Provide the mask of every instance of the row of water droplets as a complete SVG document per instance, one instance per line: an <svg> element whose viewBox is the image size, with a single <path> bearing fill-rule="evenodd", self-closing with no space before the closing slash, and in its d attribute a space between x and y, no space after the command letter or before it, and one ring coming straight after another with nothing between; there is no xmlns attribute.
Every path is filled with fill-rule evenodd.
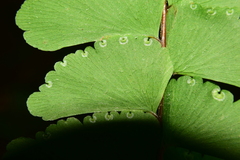
<svg viewBox="0 0 240 160"><path fill-rule="evenodd" d="M52 135L50 132L46 131L41 133L44 140L45 139L50 139ZM114 116L114 114L108 113L106 113L104 117L106 121L108 121L113 120ZM88 119L90 123L96 123L97 121L97 116L93 115L90 117L89 115ZM125 112L125 116L129 119L132 119L134 117L134 113L130 111L126 113ZM67 122L64 123L67 125ZM121 114L123 114L122 112Z"/></svg>
<svg viewBox="0 0 240 160"><path fill-rule="evenodd" d="M206 13L210 15L216 15L217 14L217 10L213 8L207 8ZM227 13L225 14L229 16L234 14L234 9L232 8L228 8L225 13ZM198 4L192 2L190 5L190 7L192 10L196 10L198 8Z"/></svg>
<svg viewBox="0 0 240 160"><path fill-rule="evenodd" d="M224 101L225 97L226 99L226 95L223 91L222 92L220 88L214 88L211 92L213 98L218 101ZM195 79L190 77L187 81L187 85L188 83L190 87L191 85L191 87L196 85L196 80Z"/></svg>
<svg viewBox="0 0 240 160"><path fill-rule="evenodd" d="M213 98L218 101L223 101L226 97L225 93L218 88L214 88L216 89L213 89L211 93ZM217 10L213 8L207 8L206 11L207 14L210 15L215 15L217 14ZM196 80L192 78L191 78L187 80L187 82L190 86L194 86L196 84ZM234 14L234 9L232 8L228 8L225 13L226 13L227 16L230 16ZM192 10L196 10L198 8L198 4L192 2L191 4L190 2L190 7Z"/></svg>
<svg viewBox="0 0 240 160"><path fill-rule="evenodd" d="M51 81L47 81L45 85L47 88L51 88L53 86L53 82ZM60 62L60 65L64 67L68 66L67 65L67 61L65 60L62 61L64 62ZM57 78L57 80L58 80L58 79Z"/></svg>
<svg viewBox="0 0 240 160"><path fill-rule="evenodd" d="M154 41L150 38L148 37L144 37L146 38L143 38L143 44L146 46L151 46L153 42ZM118 39L120 45L124 45L128 43L129 41L128 37L126 36L122 36L124 37L120 37L119 40ZM88 51L85 51L79 50L75 53L78 54L80 53L82 56L83 57L88 57L89 54ZM107 40L104 39L100 41L99 42L100 47L106 47L107 45ZM53 84L53 82L51 81L47 81L46 83L46 87L49 88L51 88ZM67 61L65 60L62 61L64 62L60 62L60 65L64 67L68 66L67 65Z"/></svg>
<svg viewBox="0 0 240 160"><path fill-rule="evenodd" d="M106 121L109 121L114 119L114 114L108 113L106 113L104 117ZM134 113L130 111L126 113L126 117L129 119L132 119L134 117ZM91 116L93 117L89 117L89 122L94 123L97 121L97 117L94 115ZM121 114L123 114L122 112Z"/></svg>
<svg viewBox="0 0 240 160"><path fill-rule="evenodd" d="M126 36L122 36L124 37L120 37L118 41L119 41L119 44L124 45L128 43L129 41L128 37ZM151 45L153 41L151 38L145 37L147 38L143 38L143 44L146 46L151 46ZM107 45L107 40L104 39L104 40L99 41L100 48L101 47L106 47Z"/></svg>

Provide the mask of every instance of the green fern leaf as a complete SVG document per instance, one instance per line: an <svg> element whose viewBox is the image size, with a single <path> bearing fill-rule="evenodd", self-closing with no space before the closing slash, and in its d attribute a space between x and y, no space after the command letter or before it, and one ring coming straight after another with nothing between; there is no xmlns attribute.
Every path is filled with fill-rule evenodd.
<svg viewBox="0 0 240 160"><path fill-rule="evenodd" d="M240 140L239 136L240 130L240 117L239 119L240 111L240 101L234 102L233 104L233 97L231 93L225 90L221 91L218 86L209 82L203 83L201 78L192 78L184 75L177 80L171 80L166 90L164 98L164 107L163 124L165 133L169 140L169 144L176 144L182 147L187 148L222 158L226 159L237 160L240 156Z"/></svg>
<svg viewBox="0 0 240 160"><path fill-rule="evenodd" d="M164 91L173 71L172 65L166 49L162 48L159 42L154 39L149 39L148 37L127 35L121 36L106 37L102 41L98 41L94 44L95 49L89 47L82 51L78 51L65 57L63 61L55 64L55 70L48 73L46 77L46 83L40 87L40 92L33 93L28 100L27 104L29 110L33 115L43 117L44 120L52 120L60 118L79 114L102 111L142 110L155 112L161 100Z"/></svg>
<svg viewBox="0 0 240 160"><path fill-rule="evenodd" d="M59 49L64 47L71 46L92 41L96 41L100 39L104 36L120 34L127 34L144 35L158 37L158 33L163 5L164 0L122 0L120 1L106 0L35 0L26 0L17 14L16 19L16 23L21 29L25 31L24 36L27 42L34 47L42 50L51 51Z"/></svg>
<svg viewBox="0 0 240 160"><path fill-rule="evenodd" d="M231 8L225 7L208 8L201 4L197 4L190 2L185 2L173 4L169 10L168 14L167 25L168 30L167 45L174 67L174 72L180 74L185 75L196 76L226 83L240 87L240 44L239 38L240 36L240 22L239 18L240 12L240 7L235 7Z"/></svg>

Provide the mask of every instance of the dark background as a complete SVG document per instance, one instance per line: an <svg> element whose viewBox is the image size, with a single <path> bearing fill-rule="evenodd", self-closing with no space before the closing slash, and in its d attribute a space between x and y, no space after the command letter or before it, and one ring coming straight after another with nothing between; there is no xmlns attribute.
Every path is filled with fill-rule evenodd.
<svg viewBox="0 0 240 160"><path fill-rule="evenodd" d="M81 45L53 52L49 52L41 51L28 45L23 38L23 31L16 26L15 21L15 16L24 0L10 0L6 1L1 1L0 9L1 23L1 39L0 64L1 72L0 81L1 79L0 88L0 158L6 150L6 145L13 139L20 137L30 137L34 138L36 132L43 130L52 122L45 122L40 118L34 117L28 112L26 104L27 99L30 94L38 90L39 86L45 83L44 78L47 72L53 69L55 63L62 60L64 56L70 53L74 53L78 49L84 49L85 45Z"/></svg>
<svg viewBox="0 0 240 160"><path fill-rule="evenodd" d="M28 111L26 105L26 101L29 95L34 92L37 91L39 86L44 83L44 78L46 73L53 69L55 62L62 60L66 54L75 52L78 49L82 49L87 45L81 45L64 49L54 52L47 52L41 51L30 46L23 40L23 32L15 24L15 16L17 11L25 0L9 0L7 1L1 1L0 9L1 21L1 37L0 66L1 70L0 97L0 158L4 152L5 154L7 144L13 139L20 137L30 137L34 138L36 132L42 130L52 122L45 122L40 118L31 116ZM235 100L239 99L239 88L234 87L217 83L223 88L232 91L235 95Z"/></svg>
<svg viewBox="0 0 240 160"><path fill-rule="evenodd" d="M23 33L15 24L15 16L17 11L20 7L24 0L9 0L7 1L2 1L0 6L1 18L1 45L0 60L1 72L0 107L0 158L5 151L6 146L12 139L23 136L33 137L38 130L42 130L48 125L46 121L45 124L40 118L36 118L30 115L27 109L26 105L26 101L29 95L33 92L38 90L38 85L44 83L44 76L49 70L53 69L52 67L55 61L57 61L60 57L55 53L43 52L31 47L27 44L25 42L22 35Z"/></svg>

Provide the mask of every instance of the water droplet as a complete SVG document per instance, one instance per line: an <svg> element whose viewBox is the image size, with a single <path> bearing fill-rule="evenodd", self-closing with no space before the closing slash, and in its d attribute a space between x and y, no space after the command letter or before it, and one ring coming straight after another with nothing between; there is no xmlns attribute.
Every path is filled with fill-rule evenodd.
<svg viewBox="0 0 240 160"><path fill-rule="evenodd" d="M120 45L121 44L125 44L128 43L128 38L126 37L120 37L119 40Z"/></svg>
<svg viewBox="0 0 240 160"><path fill-rule="evenodd" d="M66 67L67 65L67 61L66 60L62 60L64 61L60 63L63 67Z"/></svg>
<svg viewBox="0 0 240 160"><path fill-rule="evenodd" d="M112 120L113 120L114 117L113 114L107 113L105 114L105 118L107 121Z"/></svg>
<svg viewBox="0 0 240 160"><path fill-rule="evenodd" d="M51 88L53 83L51 82L53 81L47 81L46 84L47 82L46 87Z"/></svg>
<svg viewBox="0 0 240 160"><path fill-rule="evenodd" d="M93 116L89 118L89 120L91 123L95 123L97 119L97 117L93 115Z"/></svg>
<svg viewBox="0 0 240 160"><path fill-rule="evenodd" d="M126 112L126 117L130 119L134 117L134 113L130 112L128 112L127 114Z"/></svg>
<svg viewBox="0 0 240 160"><path fill-rule="evenodd" d="M196 80L192 78L189 78L187 81L187 82L190 86L194 86L196 82Z"/></svg>
<svg viewBox="0 0 240 160"><path fill-rule="evenodd" d="M223 101L224 100L226 96L225 93L218 88L216 88L212 90L212 94L213 98L219 101Z"/></svg>
<svg viewBox="0 0 240 160"><path fill-rule="evenodd" d="M150 38L144 38L144 45L146 46L150 46L152 44L153 40Z"/></svg>
<svg viewBox="0 0 240 160"><path fill-rule="evenodd" d="M210 15L214 15L218 12L214 9L212 8L208 9L207 8L207 13Z"/></svg>
<svg viewBox="0 0 240 160"><path fill-rule="evenodd" d="M197 4L191 3L190 6L191 9L193 10L197 9L198 5L197 7Z"/></svg>
<svg viewBox="0 0 240 160"><path fill-rule="evenodd" d="M102 47L106 47L107 45L107 40L101 40L99 43L100 46Z"/></svg>
<svg viewBox="0 0 240 160"><path fill-rule="evenodd" d="M80 54L82 54L82 57L88 57L88 52L86 51L84 51Z"/></svg>
<svg viewBox="0 0 240 160"><path fill-rule="evenodd" d="M226 11L226 15L233 15L234 13L234 9L227 9Z"/></svg>
<svg viewBox="0 0 240 160"><path fill-rule="evenodd" d="M49 139L51 137L51 133L49 132L44 132L42 135L43 139Z"/></svg>

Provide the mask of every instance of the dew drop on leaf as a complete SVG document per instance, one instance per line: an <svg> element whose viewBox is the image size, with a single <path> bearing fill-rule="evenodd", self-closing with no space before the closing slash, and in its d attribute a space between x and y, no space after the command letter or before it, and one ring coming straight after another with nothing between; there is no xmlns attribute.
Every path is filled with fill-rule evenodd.
<svg viewBox="0 0 240 160"><path fill-rule="evenodd" d="M207 8L207 13L210 15L214 15L218 12L212 8L208 9Z"/></svg>
<svg viewBox="0 0 240 160"><path fill-rule="evenodd" d="M150 46L152 43L152 39L150 38L144 38L144 45L146 46Z"/></svg>
<svg viewBox="0 0 240 160"><path fill-rule="evenodd" d="M197 7L197 4L191 3L190 6L191 9L193 10L197 9L198 5Z"/></svg>
<svg viewBox="0 0 240 160"><path fill-rule="evenodd" d="M107 40L103 40L99 42L100 47L106 47L107 45Z"/></svg>
<svg viewBox="0 0 240 160"><path fill-rule="evenodd" d="M82 57L88 57L88 53L89 52L85 51L81 53L82 55Z"/></svg>
<svg viewBox="0 0 240 160"><path fill-rule="evenodd" d="M130 112L126 113L127 118L131 119L132 118L134 117L134 113Z"/></svg>
<svg viewBox="0 0 240 160"><path fill-rule="evenodd" d="M226 11L226 15L233 15L234 11L234 9L227 9Z"/></svg>
<svg viewBox="0 0 240 160"><path fill-rule="evenodd" d="M42 137L47 140L48 139L51 137L51 133L47 132L46 132L42 134Z"/></svg>
<svg viewBox="0 0 240 160"><path fill-rule="evenodd" d="M51 82L53 81L47 81L46 84L47 82L46 87L51 88L53 83Z"/></svg>
<svg viewBox="0 0 240 160"><path fill-rule="evenodd" d="M226 96L224 92L220 92L222 91L218 88L216 88L212 90L212 94L213 98L219 101L223 101L224 100Z"/></svg>
<svg viewBox="0 0 240 160"><path fill-rule="evenodd" d="M125 44L128 43L128 38L126 37L120 37L119 40L120 45L121 44Z"/></svg>
<svg viewBox="0 0 240 160"><path fill-rule="evenodd" d="M187 82L190 86L194 86L196 82L196 80L192 78L189 78L187 81Z"/></svg>
<svg viewBox="0 0 240 160"><path fill-rule="evenodd" d="M95 123L97 119L97 117L93 115L93 116L89 118L89 120L91 123Z"/></svg>
<svg viewBox="0 0 240 160"><path fill-rule="evenodd" d="M63 67L66 67L67 65L67 61L66 60L62 60L64 61L60 63Z"/></svg>
<svg viewBox="0 0 240 160"><path fill-rule="evenodd" d="M113 114L106 113L105 115L105 119L108 120L106 121L113 120L114 117Z"/></svg>

